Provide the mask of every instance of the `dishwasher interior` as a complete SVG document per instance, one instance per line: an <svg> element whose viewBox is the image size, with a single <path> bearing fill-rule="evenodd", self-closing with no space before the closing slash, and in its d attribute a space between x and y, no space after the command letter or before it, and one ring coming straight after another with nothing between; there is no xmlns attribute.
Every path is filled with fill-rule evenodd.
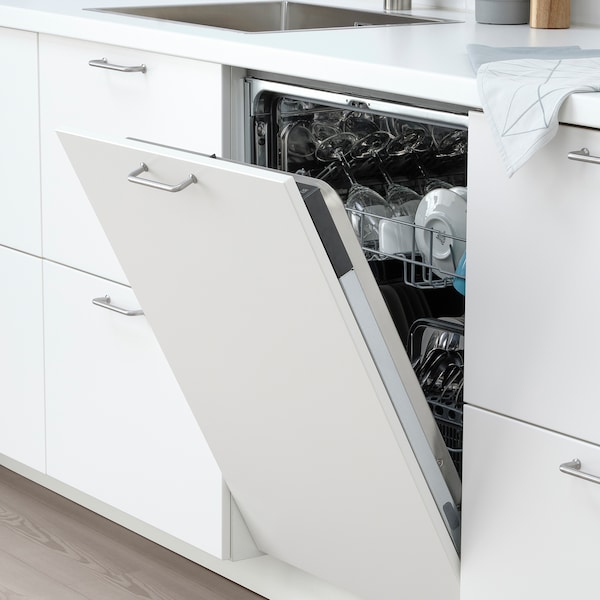
<svg viewBox="0 0 600 600"><path fill-rule="evenodd" d="M464 113L431 109L250 79L246 82L249 111L247 159L250 163L320 179L328 183L341 198L377 284L408 355L417 378L459 475L462 470L462 420L464 368L464 306L466 257L467 147L467 117Z"/></svg>

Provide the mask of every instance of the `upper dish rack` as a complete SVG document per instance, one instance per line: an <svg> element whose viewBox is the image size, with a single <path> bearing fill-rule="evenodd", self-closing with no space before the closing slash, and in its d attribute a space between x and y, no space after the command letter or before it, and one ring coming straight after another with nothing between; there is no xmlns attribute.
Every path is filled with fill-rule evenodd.
<svg viewBox="0 0 600 600"><path fill-rule="evenodd" d="M421 122L391 111L374 112L366 103L335 106L297 97L280 96L276 103L275 119L267 108L257 116L255 152L267 164L277 168L326 181L336 192L344 204L367 258L371 261L389 259L403 263L405 281L413 286L425 288L448 287L455 281L455 273L465 249L465 240L454 236L465 235L466 201L466 172L468 137L467 129L454 121L442 122L438 112L420 113ZM273 125L276 143L271 145L267 133Z"/></svg>
<svg viewBox="0 0 600 600"><path fill-rule="evenodd" d="M387 217L368 210L361 210L345 207L366 257L369 261L390 259L402 262L404 281L409 285L425 289L440 288L464 284L465 278L464 272L460 268L466 242L464 238L452 235L442 230L421 226L401 217ZM374 227L378 235L372 235Z"/></svg>

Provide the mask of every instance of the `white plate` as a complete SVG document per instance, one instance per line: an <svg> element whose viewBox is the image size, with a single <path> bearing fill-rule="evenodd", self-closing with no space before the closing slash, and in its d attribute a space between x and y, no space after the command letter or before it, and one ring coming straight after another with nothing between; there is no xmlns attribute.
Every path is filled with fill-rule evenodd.
<svg viewBox="0 0 600 600"><path fill-rule="evenodd" d="M424 261L434 267L434 273L441 277L448 277L455 272L456 267L466 248L466 243L462 240L466 239L466 219L467 205L465 196L448 189L440 188L431 191L422 198L415 216L415 225L435 230L433 233L416 227L415 235L417 246L423 257Z"/></svg>

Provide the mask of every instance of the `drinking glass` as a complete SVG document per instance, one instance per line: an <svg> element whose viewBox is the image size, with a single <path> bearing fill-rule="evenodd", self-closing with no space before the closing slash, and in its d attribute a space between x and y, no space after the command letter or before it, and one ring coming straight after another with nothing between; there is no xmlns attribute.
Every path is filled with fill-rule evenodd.
<svg viewBox="0 0 600 600"><path fill-rule="evenodd" d="M386 188L385 198L392 208L392 216L397 217L414 216L421 197L416 191L404 185L395 182L385 167L383 159L381 157L382 152L387 152L387 147L391 144L394 139L392 135L384 131L378 131L368 135L357 141L351 150L352 156L358 159L368 157L373 157L377 163L377 167L384 177Z"/></svg>
<svg viewBox="0 0 600 600"><path fill-rule="evenodd" d="M354 230L362 245L368 248L377 248L379 236L379 222L381 217L390 218L393 213L392 208L386 199L374 190L359 183L354 177L351 166L346 157L357 142L357 136L348 132L343 132L334 135L318 144L315 155L319 161L334 163L341 167L344 173L350 182L350 186L346 200L345 205L350 217Z"/></svg>

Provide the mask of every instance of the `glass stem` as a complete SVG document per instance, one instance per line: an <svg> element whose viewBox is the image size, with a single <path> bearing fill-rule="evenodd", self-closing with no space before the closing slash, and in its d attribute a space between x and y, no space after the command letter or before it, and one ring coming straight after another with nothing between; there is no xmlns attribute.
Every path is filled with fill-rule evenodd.
<svg viewBox="0 0 600 600"><path fill-rule="evenodd" d="M352 173L352 168L350 164L341 150L337 149L334 153L334 155L339 161L345 174L350 181L351 185L355 185L358 183L354 177Z"/></svg>

